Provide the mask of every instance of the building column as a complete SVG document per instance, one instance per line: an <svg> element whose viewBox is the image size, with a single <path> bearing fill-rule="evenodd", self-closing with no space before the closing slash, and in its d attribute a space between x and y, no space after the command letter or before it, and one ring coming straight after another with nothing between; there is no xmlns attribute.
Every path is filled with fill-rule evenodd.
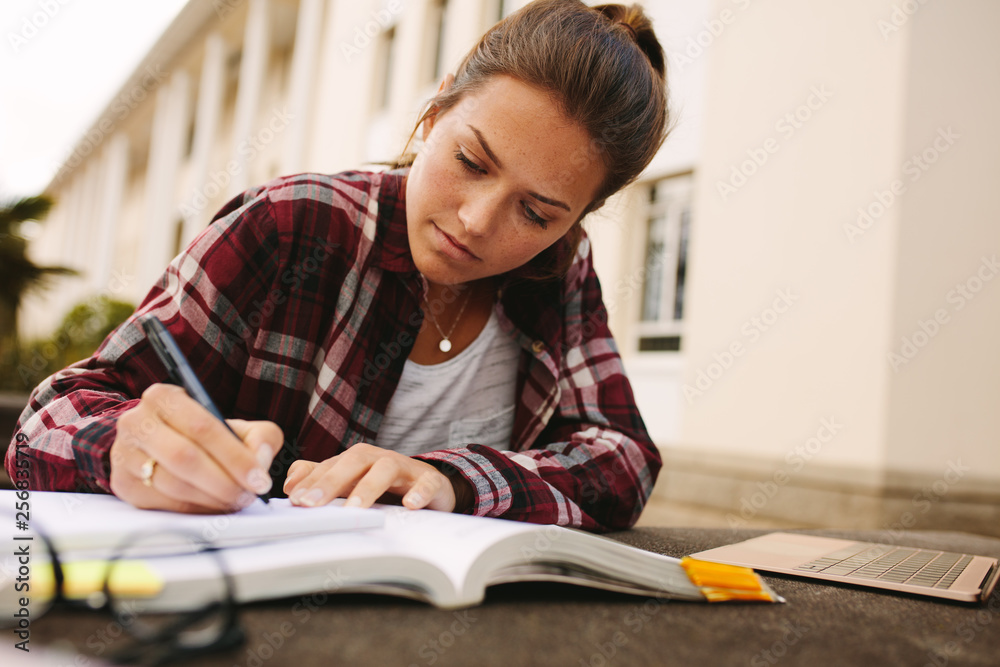
<svg viewBox="0 0 1000 667"><path fill-rule="evenodd" d="M232 160L235 164L229 187L228 196L232 197L247 189L249 181L247 158L244 151L239 151L239 146L253 134L262 89L268 63L270 42L269 19L269 0L250 0L244 35L243 51L241 60L232 141Z"/></svg>
<svg viewBox="0 0 1000 667"><path fill-rule="evenodd" d="M78 259L78 253L74 245L75 241L75 231L82 222L83 198L85 187L85 169L78 166L68 178L68 184L63 188L64 198L64 213L60 221L60 234L61 242L56 253L58 263L64 266L76 267Z"/></svg>
<svg viewBox="0 0 1000 667"><path fill-rule="evenodd" d="M110 137L102 157L103 180L95 229L96 248L91 286L93 292L102 293L107 291L112 275L112 265L127 171L129 142L124 132L120 130Z"/></svg>
<svg viewBox="0 0 1000 667"><path fill-rule="evenodd" d="M100 186L101 166L95 154L81 166L81 195L73 214L70 251L71 265L80 270L84 281L77 281L82 286L93 273L93 269L90 260L90 248L96 227L96 214L99 203L98 194Z"/></svg>
<svg viewBox="0 0 1000 667"><path fill-rule="evenodd" d="M186 246L206 225L214 212L211 208L215 187L208 189L209 168L212 150L216 137L225 89L225 68L226 46L221 34L214 32L206 38L199 86L192 151L190 162L190 179L181 208L184 221L182 245Z"/></svg>
<svg viewBox="0 0 1000 667"><path fill-rule="evenodd" d="M178 174L186 135L189 86L189 78L185 72L179 70L157 91L146 183L146 203L145 230L142 241L140 272L140 292L145 292L161 274L173 256L174 246L175 221L178 214L178 207L175 200Z"/></svg>
<svg viewBox="0 0 1000 667"><path fill-rule="evenodd" d="M371 80L373 75L375 48L368 43L368 48L361 49L354 44L359 35L354 31L365 24L361 19L365 5L344 0L327 0L321 44L318 55L319 64L312 104L314 110L309 128L309 142L306 148L304 170L333 173L354 167L363 159L365 141L370 115ZM354 104L344 105L342 101L344 90L358 90L362 95ZM342 131L344 127L353 128L348 132Z"/></svg>
<svg viewBox="0 0 1000 667"><path fill-rule="evenodd" d="M309 126L311 103L322 24L324 0L300 0L288 96L288 111L293 116L284 145L281 168L281 172L285 174L303 171L306 135L306 131Z"/></svg>

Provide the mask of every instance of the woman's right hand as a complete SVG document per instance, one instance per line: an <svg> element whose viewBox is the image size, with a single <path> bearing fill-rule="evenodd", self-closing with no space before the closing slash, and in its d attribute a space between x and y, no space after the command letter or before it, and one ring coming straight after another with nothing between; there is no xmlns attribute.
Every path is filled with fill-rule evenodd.
<svg viewBox="0 0 1000 667"><path fill-rule="evenodd" d="M139 508L168 510L190 513L216 513L237 511L251 504L258 494L266 493L272 486L267 469L284 440L280 427L269 421L226 420L238 439L215 417L193 399L181 387L156 383L147 389L136 406L122 414L117 421L117 433L110 450L110 488L115 495ZM152 476L143 482L143 466L154 460Z"/></svg>

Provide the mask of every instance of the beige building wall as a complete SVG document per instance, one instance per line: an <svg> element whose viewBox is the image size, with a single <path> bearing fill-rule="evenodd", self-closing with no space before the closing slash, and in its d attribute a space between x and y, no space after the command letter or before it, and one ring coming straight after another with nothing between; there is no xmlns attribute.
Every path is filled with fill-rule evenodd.
<svg viewBox="0 0 1000 667"><path fill-rule="evenodd" d="M854 0L831 7L788 1L754 4L735 16L710 46L703 148L699 160L692 246L682 436L670 454L705 487L718 477L734 480L712 503L732 509L735 524L761 511L803 519L835 513L853 524L880 527L938 517L940 524L996 531L1000 453L996 447L1000 413L993 407L1000 395L1000 281L993 281L1000 244L1000 205L993 193L1000 171L995 152L1000 142L995 120L1000 112L1000 49L988 30L1000 17L1000 5L985 1L930 3ZM949 524L948 507L976 507ZM677 493L698 496L698 483ZM715 15L733 6L717 1Z"/></svg>
<svg viewBox="0 0 1000 667"><path fill-rule="evenodd" d="M969 476L1000 481L1000 410L996 409L1000 393L1000 204L996 194L1000 171L997 151L1000 147L1000 50L989 24L1000 20L1000 5L994 2L960 2L961 10L930 4L912 24L910 57L905 74L908 92L902 157L912 162L909 172L896 176L907 182L907 192L900 197L892 318L890 392L887 409L886 458L893 468L941 476L953 460L970 467Z"/></svg>

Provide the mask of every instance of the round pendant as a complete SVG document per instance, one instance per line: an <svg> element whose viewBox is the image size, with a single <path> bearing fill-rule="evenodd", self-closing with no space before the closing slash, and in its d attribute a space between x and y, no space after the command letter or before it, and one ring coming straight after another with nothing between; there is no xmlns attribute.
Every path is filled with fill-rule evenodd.
<svg viewBox="0 0 1000 667"><path fill-rule="evenodd" d="M440 341L439 346L440 351L444 353L448 353L452 349L452 345L450 341L446 338Z"/></svg>

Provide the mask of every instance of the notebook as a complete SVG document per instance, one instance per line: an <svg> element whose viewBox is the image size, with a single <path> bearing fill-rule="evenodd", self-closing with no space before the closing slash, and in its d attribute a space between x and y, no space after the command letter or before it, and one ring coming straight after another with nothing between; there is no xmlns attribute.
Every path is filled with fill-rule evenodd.
<svg viewBox="0 0 1000 667"><path fill-rule="evenodd" d="M765 571L967 602L987 600L998 580L998 562L996 558L935 550L780 532L774 532L742 542L692 554L691 558L748 567Z"/></svg>

